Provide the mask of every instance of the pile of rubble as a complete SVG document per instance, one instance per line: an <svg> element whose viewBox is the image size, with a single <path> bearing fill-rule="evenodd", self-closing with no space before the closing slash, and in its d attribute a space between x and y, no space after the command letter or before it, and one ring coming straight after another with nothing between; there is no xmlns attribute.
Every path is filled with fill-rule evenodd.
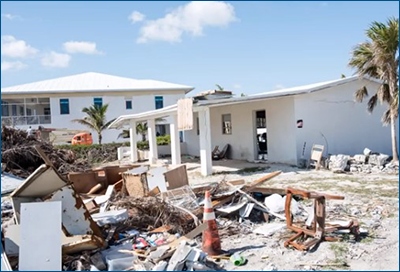
<svg viewBox="0 0 400 272"><path fill-rule="evenodd" d="M394 174L399 173L399 166L391 162L391 158L389 155L373 152L370 149L366 148L364 150L364 154L359 154L352 157L348 155L342 155L342 154L330 156L329 161L329 169L335 172L349 172L374 173L378 173L382 172L390 174Z"/></svg>
<svg viewBox="0 0 400 272"><path fill-rule="evenodd" d="M12 128L13 127L1 126L1 158L2 168L4 167L7 172L23 178L27 177L44 162L35 149L35 146L39 146L49 158L60 174L66 175L70 172L79 172L88 170L91 167L87 160L76 159L74 152L55 148L49 142L40 140L33 136L29 136L26 131Z"/></svg>
<svg viewBox="0 0 400 272"><path fill-rule="evenodd" d="M236 234L254 233L266 236L289 229L295 233L283 245L305 251L324 240L331 241L341 234L354 234L357 240L360 232L356 221L338 221L325 213L325 200L344 198L294 189L267 188L262 185L281 173L272 172L248 184L244 180L224 181L194 187L189 185L185 165L170 169L165 166L154 168L141 165L111 166L80 173L70 173L67 179L60 175L50 159L39 149L38 150L46 164L41 165L24 181L18 180L18 184L7 199L2 199L2 259L7 265L6 270L101 271L206 271L224 270L219 260L229 260L235 265L246 265L246 259L237 251L225 252L221 250L220 238ZM302 203L301 199L313 199L316 206L309 202Z"/></svg>

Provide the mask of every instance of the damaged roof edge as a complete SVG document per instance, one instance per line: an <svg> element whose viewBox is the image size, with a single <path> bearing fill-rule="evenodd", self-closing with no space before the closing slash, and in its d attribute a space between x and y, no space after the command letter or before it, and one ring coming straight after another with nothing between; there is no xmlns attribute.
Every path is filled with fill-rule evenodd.
<svg viewBox="0 0 400 272"><path fill-rule="evenodd" d="M199 101L193 105L193 111L199 110L200 107L215 107L230 104L237 104L260 100L264 100L282 97L299 95L304 94L311 93L342 85L359 80L365 79L379 84L383 83L381 80L365 76L361 78L358 74L350 77L331 81L301 86L274 91L242 97L220 99ZM141 121L148 119L150 119L162 117L162 114L169 115L175 111L177 111L177 104L159 110L155 110L131 115L123 115L117 118L108 128L120 129L124 125L130 120Z"/></svg>

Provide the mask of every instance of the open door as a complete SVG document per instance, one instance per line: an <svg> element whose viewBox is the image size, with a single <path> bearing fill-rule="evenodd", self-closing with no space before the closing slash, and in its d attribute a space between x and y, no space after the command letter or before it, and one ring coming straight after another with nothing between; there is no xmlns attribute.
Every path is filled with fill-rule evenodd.
<svg viewBox="0 0 400 272"><path fill-rule="evenodd" d="M256 159L259 160L263 160L267 161L268 157L267 133L266 116L266 112L265 110L255 111L255 122L256 145L257 155Z"/></svg>

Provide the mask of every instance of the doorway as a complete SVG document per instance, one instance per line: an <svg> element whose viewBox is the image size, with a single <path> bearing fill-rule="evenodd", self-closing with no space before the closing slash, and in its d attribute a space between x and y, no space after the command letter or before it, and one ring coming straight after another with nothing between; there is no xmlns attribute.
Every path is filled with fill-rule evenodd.
<svg viewBox="0 0 400 272"><path fill-rule="evenodd" d="M267 142L268 142L267 132L266 115L266 111L264 110L260 110L255 112L255 123L256 145L256 159L258 160L262 160L267 161L268 159L268 146Z"/></svg>

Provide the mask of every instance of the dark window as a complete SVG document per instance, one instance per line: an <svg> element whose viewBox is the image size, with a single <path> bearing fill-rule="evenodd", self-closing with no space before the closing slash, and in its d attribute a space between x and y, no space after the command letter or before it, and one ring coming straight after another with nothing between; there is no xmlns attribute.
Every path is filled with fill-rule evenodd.
<svg viewBox="0 0 400 272"><path fill-rule="evenodd" d="M17 105L12 105L12 116L17 116Z"/></svg>
<svg viewBox="0 0 400 272"><path fill-rule="evenodd" d="M158 109L163 108L163 96L155 96L155 108Z"/></svg>
<svg viewBox="0 0 400 272"><path fill-rule="evenodd" d="M201 134L200 133L200 129L199 125L200 127L199 122L199 118L196 119L197 131L197 135Z"/></svg>
<svg viewBox="0 0 400 272"><path fill-rule="evenodd" d="M60 99L60 114L68 114L70 113L69 104L69 99Z"/></svg>
<svg viewBox="0 0 400 272"><path fill-rule="evenodd" d="M102 98L94 98L94 105L97 107L102 107L103 106L103 102Z"/></svg>
<svg viewBox="0 0 400 272"><path fill-rule="evenodd" d="M9 116L9 107L8 105L9 103L5 101L1 100L1 115L4 116Z"/></svg>
<svg viewBox="0 0 400 272"><path fill-rule="evenodd" d="M127 100L125 101L126 103L126 109L130 110L131 108L132 110L132 100Z"/></svg>

